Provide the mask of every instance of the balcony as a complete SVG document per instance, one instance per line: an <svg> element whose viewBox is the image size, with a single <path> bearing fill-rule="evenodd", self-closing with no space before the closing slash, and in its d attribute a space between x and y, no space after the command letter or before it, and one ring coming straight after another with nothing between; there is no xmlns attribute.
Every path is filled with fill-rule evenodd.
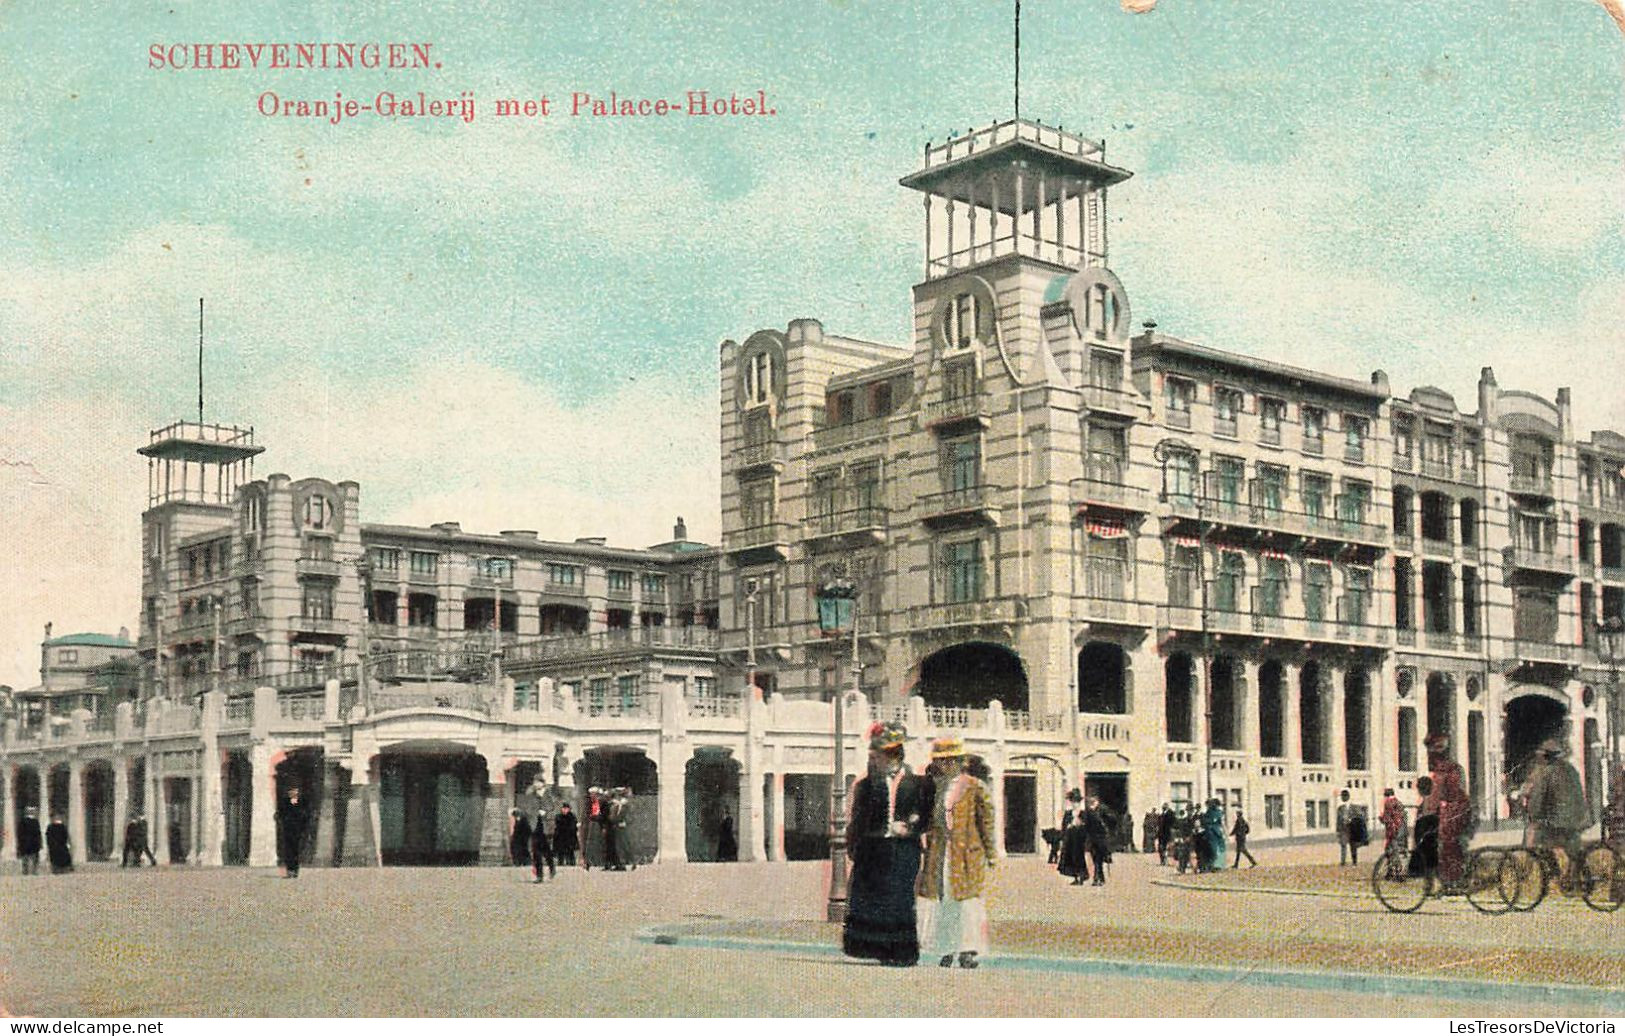
<svg viewBox="0 0 1625 1036"><path fill-rule="evenodd" d="M1239 423L1236 416L1227 416L1215 415L1213 432L1217 436L1234 439L1238 437L1239 431Z"/></svg>
<svg viewBox="0 0 1625 1036"><path fill-rule="evenodd" d="M917 606L909 608L909 629L914 632L961 627L988 626L1010 626L1019 619L1018 601L1014 598L994 598L990 599Z"/></svg>
<svg viewBox="0 0 1625 1036"><path fill-rule="evenodd" d="M816 515L806 519L803 524L803 538L810 546L849 547L873 546L884 542L886 538L889 514L886 508L869 506L842 511Z"/></svg>
<svg viewBox="0 0 1625 1036"><path fill-rule="evenodd" d="M1191 428L1191 415L1189 409L1177 409L1169 407L1165 412L1166 423L1170 428L1187 429Z"/></svg>
<svg viewBox="0 0 1625 1036"><path fill-rule="evenodd" d="M929 403L924 407L924 418L926 426L942 431L950 430L968 425L989 426L991 418L991 404L987 393L977 391L960 396Z"/></svg>
<svg viewBox="0 0 1625 1036"><path fill-rule="evenodd" d="M1599 569L1600 578L1605 581L1612 582L1625 582L1625 566L1608 564L1604 562Z"/></svg>
<svg viewBox="0 0 1625 1036"><path fill-rule="evenodd" d="M736 472L742 474L769 469L775 471L782 470L787 458L787 449L784 443L773 441L746 444L737 450L734 457Z"/></svg>
<svg viewBox="0 0 1625 1036"><path fill-rule="evenodd" d="M725 532L724 543L726 551L747 561L751 559L772 560L784 560L788 558L789 544L793 529L789 522L768 522ZM631 595L628 588L627 599Z"/></svg>
<svg viewBox="0 0 1625 1036"><path fill-rule="evenodd" d="M1362 464L1366 461L1367 453L1364 444L1349 443L1345 445L1344 454L1345 461L1358 464Z"/></svg>
<svg viewBox="0 0 1625 1036"><path fill-rule="evenodd" d="M1427 649L1432 651L1457 652L1462 651L1462 645L1458 636L1454 631L1440 630L1429 630L1424 632L1424 644Z"/></svg>
<svg viewBox="0 0 1625 1036"><path fill-rule="evenodd" d="M1081 596L1073 597L1073 613L1075 621L1104 625L1144 628L1152 626L1155 618L1152 606L1147 603L1119 597Z"/></svg>
<svg viewBox="0 0 1625 1036"><path fill-rule="evenodd" d="M1553 487L1550 473L1514 473L1510 475L1509 490L1512 494L1550 500L1553 499Z"/></svg>
<svg viewBox="0 0 1625 1036"><path fill-rule="evenodd" d="M290 621L290 627L294 632L327 636L343 636L347 634L350 625L347 621L326 617L294 616Z"/></svg>
<svg viewBox="0 0 1625 1036"><path fill-rule="evenodd" d="M543 594L555 597L583 597L585 593L585 588L583 583L579 581L564 582L560 581L548 580L543 587Z"/></svg>
<svg viewBox="0 0 1625 1036"><path fill-rule="evenodd" d="M1396 451L1393 457L1393 469L1397 471L1410 472L1414 469L1414 459L1412 454L1402 454Z"/></svg>
<svg viewBox="0 0 1625 1036"><path fill-rule="evenodd" d="M1562 644L1529 640L1510 640L1496 651L1499 656L1497 669L1505 673L1526 665L1580 666L1587 661L1587 650L1584 646L1575 644Z"/></svg>
<svg viewBox="0 0 1625 1036"><path fill-rule="evenodd" d="M1453 557L1454 547L1453 543L1447 540L1433 539L1423 536L1421 540L1421 551L1424 556L1448 560Z"/></svg>
<svg viewBox="0 0 1625 1036"><path fill-rule="evenodd" d="M1280 446L1282 442L1282 434L1279 424L1273 425L1261 425L1258 434L1258 441L1262 444L1270 446Z"/></svg>
<svg viewBox="0 0 1625 1036"><path fill-rule="evenodd" d="M1456 472L1452 463L1449 459L1430 459L1424 458L1421 463L1420 470L1423 475L1433 478L1449 481L1454 481Z"/></svg>
<svg viewBox="0 0 1625 1036"><path fill-rule="evenodd" d="M929 525L942 527L970 524L997 524L1001 513L996 499L1001 487L976 485L926 495L919 498L921 519Z"/></svg>
<svg viewBox="0 0 1625 1036"><path fill-rule="evenodd" d="M1302 438L1301 449L1304 454L1319 456L1324 454L1324 436L1312 436L1306 433Z"/></svg>
<svg viewBox="0 0 1625 1036"><path fill-rule="evenodd" d="M483 571L476 569L471 571L469 578L470 587L487 589L509 587L513 586L513 576L511 568L504 572L498 572L487 570Z"/></svg>
<svg viewBox="0 0 1625 1036"><path fill-rule="evenodd" d="M868 441L885 437L887 430L887 417L878 417L865 420L834 425L815 429L812 434L814 449L822 451L851 443Z"/></svg>
<svg viewBox="0 0 1625 1036"><path fill-rule="evenodd" d="M1503 562L1509 574L1515 572L1545 576L1556 576L1567 579L1575 575L1576 564L1574 558L1517 546L1509 546L1503 550Z"/></svg>
<svg viewBox="0 0 1625 1036"><path fill-rule="evenodd" d="M1091 509L1113 510L1126 513L1141 514L1148 513L1152 508L1153 497L1150 492L1139 487L1091 478L1080 478L1071 481L1071 500L1076 512Z"/></svg>
<svg viewBox="0 0 1625 1036"><path fill-rule="evenodd" d="M1083 403L1088 410L1098 414L1131 418L1138 414L1139 394L1118 388L1093 385L1085 385L1080 387Z"/></svg>
<svg viewBox="0 0 1625 1036"><path fill-rule="evenodd" d="M335 559L310 556L301 556L296 559L296 576L303 578L337 579L342 574L343 563Z"/></svg>
<svg viewBox="0 0 1625 1036"><path fill-rule="evenodd" d="M424 569L414 566L408 572L407 579L410 584L434 586L438 585L439 576L437 566Z"/></svg>

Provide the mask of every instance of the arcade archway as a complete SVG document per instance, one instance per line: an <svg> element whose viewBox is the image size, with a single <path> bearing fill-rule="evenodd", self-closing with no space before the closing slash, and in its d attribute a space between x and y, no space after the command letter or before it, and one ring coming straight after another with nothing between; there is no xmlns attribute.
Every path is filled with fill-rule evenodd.
<svg viewBox="0 0 1625 1036"><path fill-rule="evenodd" d="M728 750L721 748L699 748L686 766L684 796L686 817L685 846L687 858L690 862L734 862L739 858L739 792L741 767ZM732 833L731 851L723 836L725 829Z"/></svg>
<svg viewBox="0 0 1625 1036"><path fill-rule="evenodd" d="M1030 707L1027 674L1019 656L1006 646L985 642L966 642L938 650L921 661L916 692L928 705L949 707L984 708L993 700L999 700L1006 710L1026 710Z"/></svg>
<svg viewBox="0 0 1625 1036"><path fill-rule="evenodd" d="M1078 712L1119 715L1129 712L1129 670L1127 653L1119 646L1111 643L1095 641L1087 644L1079 651L1077 659Z"/></svg>
<svg viewBox="0 0 1625 1036"><path fill-rule="evenodd" d="M454 866L478 863L488 779L485 759L466 746L437 742L411 742L385 749L378 758L380 851L384 865ZM307 844L314 847L315 829L307 835ZM278 767L278 786L283 784L283 769Z"/></svg>
<svg viewBox="0 0 1625 1036"><path fill-rule="evenodd" d="M1568 708L1562 701L1542 693L1522 693L1506 702L1502 725L1503 733L1503 759L1513 787L1519 786L1525 777L1539 745L1548 738L1566 739Z"/></svg>

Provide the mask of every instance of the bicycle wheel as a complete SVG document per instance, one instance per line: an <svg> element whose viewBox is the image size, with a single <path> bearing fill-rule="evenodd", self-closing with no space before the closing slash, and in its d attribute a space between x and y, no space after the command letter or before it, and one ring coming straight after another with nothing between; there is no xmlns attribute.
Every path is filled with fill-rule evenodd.
<svg viewBox="0 0 1625 1036"><path fill-rule="evenodd" d="M1545 897L1547 886L1547 870L1541 858L1527 848L1517 847L1506 852L1500 870L1499 885L1511 909L1526 912L1535 909Z"/></svg>
<svg viewBox="0 0 1625 1036"><path fill-rule="evenodd" d="M1471 852L1466 863L1464 878L1465 893L1470 904L1481 913L1495 915L1507 912L1513 906L1501 884L1501 872L1507 853L1499 848L1483 848Z"/></svg>
<svg viewBox="0 0 1625 1036"><path fill-rule="evenodd" d="M1431 891L1431 876L1424 874L1411 874L1410 869L1412 854L1407 850L1397 848L1379 857L1373 866L1371 881L1373 892L1387 910L1397 913L1412 913L1418 910Z"/></svg>
<svg viewBox="0 0 1625 1036"><path fill-rule="evenodd" d="M1590 908L1603 912L1613 912L1618 910L1625 899L1625 871L1620 854L1608 845L1598 844L1585 851L1582 855L1580 881L1584 900Z"/></svg>

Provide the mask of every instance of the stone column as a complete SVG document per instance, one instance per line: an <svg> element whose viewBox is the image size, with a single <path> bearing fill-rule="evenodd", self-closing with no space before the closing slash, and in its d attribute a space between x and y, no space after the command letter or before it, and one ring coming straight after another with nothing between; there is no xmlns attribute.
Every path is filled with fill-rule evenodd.
<svg viewBox="0 0 1625 1036"><path fill-rule="evenodd" d="M336 866L337 848L335 829L338 814L337 799L345 790L340 783L338 766L323 760L323 780L318 792L316 838L312 866Z"/></svg>
<svg viewBox="0 0 1625 1036"><path fill-rule="evenodd" d="M149 761L149 779L152 792L150 808L153 820L154 853L161 856L165 862L172 864L176 862L169 855L169 814L166 783L162 770L164 756L160 752Z"/></svg>
<svg viewBox="0 0 1625 1036"><path fill-rule="evenodd" d="M479 861L482 866L502 866L507 863L510 811L508 796L509 779L508 772L500 768L502 760L494 755L484 755L487 777L483 805Z"/></svg>
<svg viewBox="0 0 1625 1036"><path fill-rule="evenodd" d="M738 829L739 857L741 862L762 860L766 853L764 830L764 768L760 763L764 752L766 709L759 688L751 687L745 689L744 711L746 730L741 756Z"/></svg>
<svg viewBox="0 0 1625 1036"><path fill-rule="evenodd" d="M768 830L768 859L781 863L785 858L784 832L785 828L785 775L781 769L771 774L771 824Z"/></svg>
<svg viewBox="0 0 1625 1036"><path fill-rule="evenodd" d="M1287 780L1285 810L1285 827L1282 835L1290 836L1304 833L1304 826L1300 814L1303 798L1301 774L1302 757L1301 722L1301 699L1299 685L1302 667L1295 663L1282 662L1282 690L1283 748L1286 761Z"/></svg>
<svg viewBox="0 0 1625 1036"><path fill-rule="evenodd" d="M1346 669L1333 670L1323 666L1322 672L1329 677L1323 686L1324 697L1329 713L1325 724L1329 739L1327 761L1333 769L1334 779L1338 788L1346 787L1349 768L1347 764L1347 748L1345 683ZM1351 795L1351 800L1358 797Z"/></svg>
<svg viewBox="0 0 1625 1036"><path fill-rule="evenodd" d="M223 865L224 805L221 772L222 760L218 745L218 730L223 708L223 694L217 690L204 694L201 713L200 736L201 742L199 784L199 793L196 799L199 815L196 827L199 833L194 858L202 866L219 866Z"/></svg>
<svg viewBox="0 0 1625 1036"><path fill-rule="evenodd" d="M344 793L343 803L345 816L344 837L339 852L339 865L346 867L376 867L381 863L378 834L377 788L368 779L369 775L363 764L348 771L341 768L338 772L338 782Z"/></svg>
<svg viewBox="0 0 1625 1036"><path fill-rule="evenodd" d="M72 854L80 863L86 860L87 835L83 788L84 783L85 767L83 760L76 755L68 763L69 776L67 824Z"/></svg>
<svg viewBox="0 0 1625 1036"><path fill-rule="evenodd" d="M112 853L122 861L124 832L129 819L129 770L128 761L121 756L112 759L113 811L112 836Z"/></svg>
<svg viewBox="0 0 1625 1036"><path fill-rule="evenodd" d="M660 693L658 747L657 752L658 796L658 843L657 862L687 862L686 839L686 767L693 753L686 732L687 711L681 683L663 683Z"/></svg>
<svg viewBox="0 0 1625 1036"><path fill-rule="evenodd" d="M0 766L0 861L8 861L15 857L15 830L17 810L14 798L16 787L13 768L8 763Z"/></svg>
<svg viewBox="0 0 1625 1036"><path fill-rule="evenodd" d="M249 754L249 771L250 817L248 865L256 867L276 866L277 861L275 818L275 777L271 762L273 748L269 743L261 741L253 744Z"/></svg>

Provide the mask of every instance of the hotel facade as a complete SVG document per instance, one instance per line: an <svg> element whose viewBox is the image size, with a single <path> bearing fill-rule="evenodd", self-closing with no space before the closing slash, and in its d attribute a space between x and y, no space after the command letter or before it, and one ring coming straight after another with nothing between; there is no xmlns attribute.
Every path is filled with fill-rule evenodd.
<svg viewBox="0 0 1625 1036"><path fill-rule="evenodd" d="M7 718L0 756L6 858L24 807L65 814L80 847L105 857L127 815L147 813L161 853L206 864L272 863L275 794L296 783L317 809L312 862L349 865L500 862L510 807L533 805L545 786L579 800L589 785L631 787L635 843L652 859L710 860L724 813L737 817L741 859L813 858L826 853L837 709L845 732L844 773L862 773L865 726L876 717L905 721L919 761L932 734L957 733L988 762L1005 851L1031 853L1075 786L1138 818L1160 804L1213 798L1248 811L1257 840L1329 834L1340 791L1373 810L1386 786L1413 800L1427 733L1449 733L1484 823L1507 819L1505 787L1546 737L1564 740L1600 810L1617 682L1594 633L1600 621L1625 618L1625 436L1577 433L1566 389L1551 399L1500 387L1487 367L1468 411L1437 388L1395 395L1386 376L1314 372L1182 340L1132 320L1127 293L1108 267L1106 193L1131 175L1107 162L1103 143L1020 120L926 147L922 168L901 181L923 197L925 272L912 291L913 342L892 345L839 336L811 318L722 343L720 356L721 546L689 542L680 519L671 541L639 551L534 534L363 524L359 483L251 474L261 448L247 429L180 422L150 437L137 701L84 701L64 725ZM826 638L817 626L819 588L838 582L856 591L854 629Z"/></svg>

